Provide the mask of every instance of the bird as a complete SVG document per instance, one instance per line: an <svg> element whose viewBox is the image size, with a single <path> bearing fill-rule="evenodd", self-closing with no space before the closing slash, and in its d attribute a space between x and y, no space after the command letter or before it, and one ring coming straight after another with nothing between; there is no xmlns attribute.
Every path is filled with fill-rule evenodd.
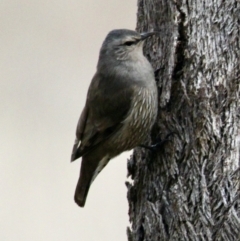
<svg viewBox="0 0 240 241"><path fill-rule="evenodd" d="M80 174L74 196L74 200L80 207L84 207L89 189L92 183L96 177L108 163L110 160L125 151L130 150L140 145L145 141L151 130L156 120L158 108L158 94L157 87L152 66L143 53L143 48L144 40L156 34L156 32L151 32L139 33L135 31L126 29L115 29L108 33L101 47L95 75L93 77L88 90L86 102L79 119L76 130L76 138L74 143L71 158L71 162L82 156Z"/></svg>

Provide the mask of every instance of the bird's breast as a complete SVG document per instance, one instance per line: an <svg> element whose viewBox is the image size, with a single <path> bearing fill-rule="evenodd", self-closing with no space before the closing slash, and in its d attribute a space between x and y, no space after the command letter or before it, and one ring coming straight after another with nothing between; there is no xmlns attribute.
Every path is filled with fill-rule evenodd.
<svg viewBox="0 0 240 241"><path fill-rule="evenodd" d="M143 143L150 131L156 119L157 113L157 87L151 88L142 87L137 89L132 101L132 105L127 117L123 122L123 126L120 130L112 139L112 140L119 149L120 153L125 150L129 150Z"/></svg>

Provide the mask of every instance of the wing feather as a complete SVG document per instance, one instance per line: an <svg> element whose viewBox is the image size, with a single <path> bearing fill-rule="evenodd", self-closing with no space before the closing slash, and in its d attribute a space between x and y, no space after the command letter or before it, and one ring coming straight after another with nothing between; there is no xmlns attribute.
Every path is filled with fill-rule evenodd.
<svg viewBox="0 0 240 241"><path fill-rule="evenodd" d="M89 88L87 98L86 104L83 110L78 123L76 133L76 140L74 144L72 155L72 161L87 153L93 149L99 144L109 138L110 136L121 128L123 120L125 119L129 111L131 106L134 87L129 80L123 79L116 76L109 77L103 76L105 75L96 74L93 79Z"/></svg>

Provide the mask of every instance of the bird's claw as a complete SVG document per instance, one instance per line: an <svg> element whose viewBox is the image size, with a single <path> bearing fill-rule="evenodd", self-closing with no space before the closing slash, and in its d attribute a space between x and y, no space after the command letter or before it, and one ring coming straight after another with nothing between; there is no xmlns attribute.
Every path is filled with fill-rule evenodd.
<svg viewBox="0 0 240 241"><path fill-rule="evenodd" d="M138 147L141 147L155 152L161 148L164 144L165 143L168 141L170 141L169 137L174 134L176 134L176 132L171 132L167 135L166 136L162 141L160 138L158 138L156 143L152 145L149 146L145 145L141 145Z"/></svg>

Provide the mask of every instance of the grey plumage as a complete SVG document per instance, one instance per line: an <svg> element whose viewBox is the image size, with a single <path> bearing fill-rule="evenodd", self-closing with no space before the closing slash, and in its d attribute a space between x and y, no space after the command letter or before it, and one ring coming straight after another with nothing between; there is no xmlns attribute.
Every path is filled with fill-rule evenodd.
<svg viewBox="0 0 240 241"><path fill-rule="evenodd" d="M148 60L144 56L142 52L143 42L144 39L154 34L150 33L140 34L134 31L123 29L110 31L103 43L101 49L96 73L93 78L88 91L86 103L79 120L76 132L76 138L72 153L71 162L82 156L82 161L80 175L75 193L75 201L79 206L84 207L88 191L91 184L100 171L105 167L109 160L126 150L130 150L143 143L147 135L150 131L155 121L157 113L157 89L154 77L154 71Z"/></svg>

